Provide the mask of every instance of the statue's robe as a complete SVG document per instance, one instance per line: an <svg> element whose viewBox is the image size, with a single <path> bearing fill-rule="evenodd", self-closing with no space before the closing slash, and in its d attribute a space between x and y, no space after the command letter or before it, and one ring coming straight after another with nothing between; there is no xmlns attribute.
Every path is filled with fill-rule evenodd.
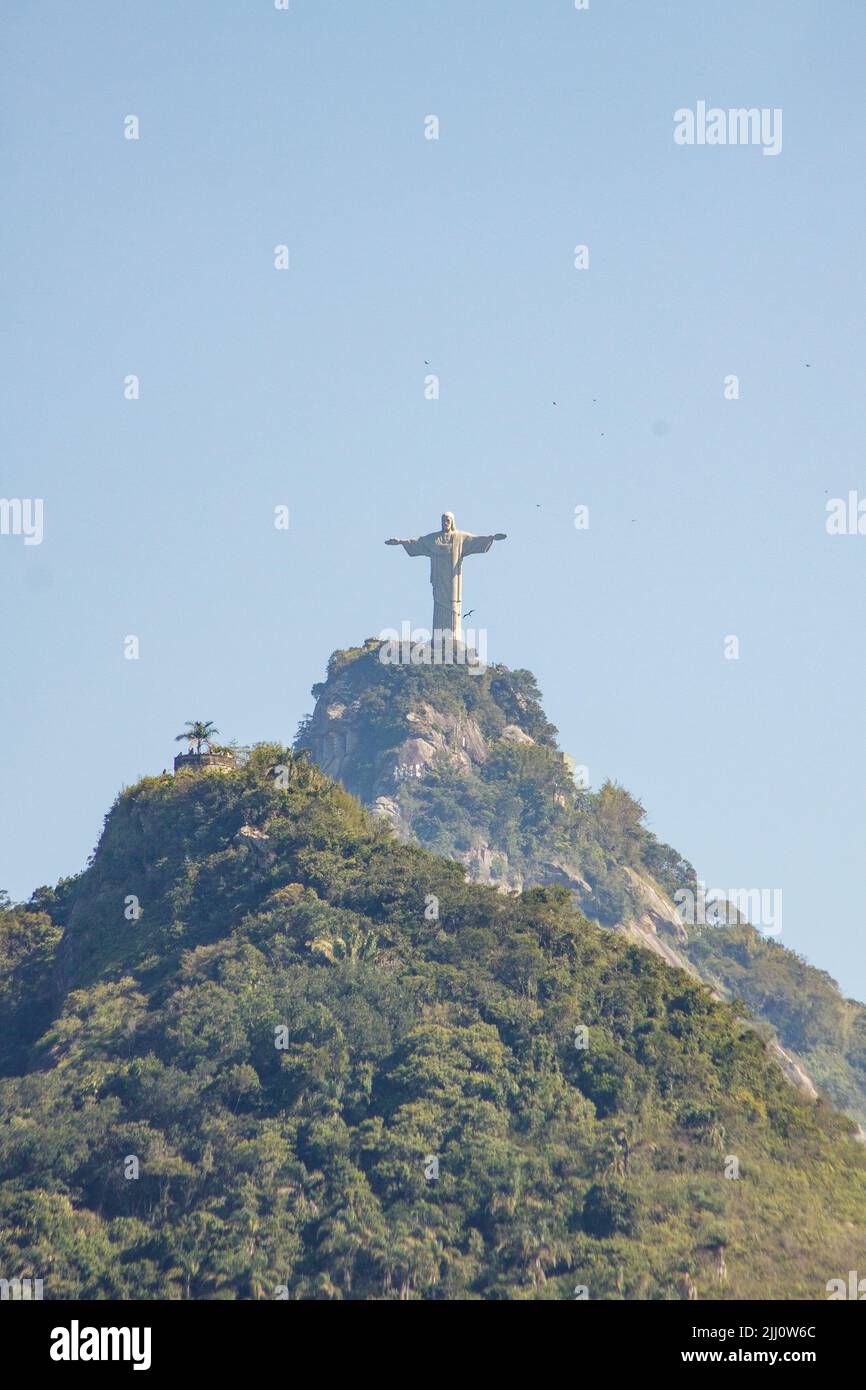
<svg viewBox="0 0 866 1390"><path fill-rule="evenodd" d="M434 604L432 631L450 633L455 640L462 640L461 620L462 592L462 562L467 555L485 553L490 549L494 541L494 535L481 536L454 529L448 534L440 530L415 539L400 540L401 544L410 556L427 556L430 560L430 579L433 590Z"/></svg>

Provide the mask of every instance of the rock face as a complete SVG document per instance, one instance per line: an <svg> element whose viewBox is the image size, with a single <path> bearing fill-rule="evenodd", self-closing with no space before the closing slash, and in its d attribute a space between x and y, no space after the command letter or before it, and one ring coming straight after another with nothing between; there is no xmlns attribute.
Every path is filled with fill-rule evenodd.
<svg viewBox="0 0 866 1390"><path fill-rule="evenodd" d="M317 728L311 731L313 757L323 772L346 785L351 765L351 758L358 745L359 731L354 726L350 711L345 704L336 702L324 705L321 711L317 708Z"/></svg>
<svg viewBox="0 0 866 1390"><path fill-rule="evenodd" d="M296 744L309 750L313 761L392 825L403 839L424 838L418 834L419 797L434 781L440 790L453 778L460 799L477 781L497 745L527 749L536 746L537 739L520 721L531 709L531 702L517 689L510 692L508 718L499 712L497 728L487 728L458 700L450 708L425 697L423 679L395 681L389 689L386 709L376 706L377 686L384 678L375 661L379 645L370 641L348 662L340 660L347 654L336 653L329 666L328 681L313 688L317 703ZM469 878L505 891L519 891L528 883L542 880L510 862L507 850L491 835L473 825L471 833L452 844L437 846L465 865ZM478 683L491 678L467 675L465 669L455 673L470 700ZM497 679L507 684L508 672L497 666ZM568 881L568 869L562 870L556 881ZM371 721L371 704L377 708L378 719Z"/></svg>
<svg viewBox="0 0 866 1390"><path fill-rule="evenodd" d="M772 1039L768 1044L770 1052L791 1084L809 1098L814 1100L818 1098L818 1092L811 1078L793 1056L776 1041Z"/></svg>
<svg viewBox="0 0 866 1390"><path fill-rule="evenodd" d="M262 858L268 860L272 858L269 835L259 828L249 825L242 825L233 838L233 843L239 847L246 847Z"/></svg>
<svg viewBox="0 0 866 1390"><path fill-rule="evenodd" d="M534 742L531 736L527 734L518 726L514 724L508 724L503 728L501 737L511 742L529 744Z"/></svg>
<svg viewBox="0 0 866 1390"><path fill-rule="evenodd" d="M392 798L402 783L441 769L464 773L485 761L487 754L486 740L472 719L438 711L424 701L404 715L404 736L393 747L382 751L376 765L372 790L374 803L379 798ZM313 759L323 771L358 796L364 791L363 775L368 747L360 701L326 703L317 708L307 732L306 746L310 748Z"/></svg>
<svg viewBox="0 0 866 1390"><path fill-rule="evenodd" d="M481 842L469 849L455 851L455 856L466 868L467 877L473 881L494 887L503 892L521 892L525 882L523 875L509 865L507 855L499 851L493 851L487 843Z"/></svg>
<svg viewBox="0 0 866 1390"><path fill-rule="evenodd" d="M392 746L380 750L371 769L369 758L369 732L361 700L327 701L320 699L306 734L306 744L319 767L368 804L374 813L387 819L401 838L414 839L412 810L408 806L411 790L433 776L470 778L488 759L488 743L477 722L468 715L439 710L423 699L402 715ZM469 879L508 891L519 891L524 885L524 876L509 866L507 855L489 844L483 837L474 837L471 845L453 850L454 856L465 865ZM514 723L503 729L502 737L513 743L531 744L534 740Z"/></svg>

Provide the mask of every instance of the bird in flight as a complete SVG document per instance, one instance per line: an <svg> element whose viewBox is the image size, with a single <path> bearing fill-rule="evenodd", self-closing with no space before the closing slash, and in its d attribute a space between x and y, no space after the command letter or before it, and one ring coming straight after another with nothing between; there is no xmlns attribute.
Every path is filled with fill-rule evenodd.
<svg viewBox="0 0 866 1390"><path fill-rule="evenodd" d="M473 609L474 610L470 610L462 615L462 618L467 618L473 614L475 610Z"/></svg>

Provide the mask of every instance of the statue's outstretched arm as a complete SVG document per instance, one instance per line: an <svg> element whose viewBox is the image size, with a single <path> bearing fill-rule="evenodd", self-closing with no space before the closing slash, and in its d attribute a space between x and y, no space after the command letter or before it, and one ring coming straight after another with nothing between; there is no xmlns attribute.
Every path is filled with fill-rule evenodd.
<svg viewBox="0 0 866 1390"><path fill-rule="evenodd" d="M406 551L411 556L424 555L429 555L430 551L426 536L417 538L391 538L385 541L385 545L402 545Z"/></svg>
<svg viewBox="0 0 866 1390"><path fill-rule="evenodd" d="M491 547L494 541L507 539L507 533L498 533L491 535L473 535L466 538L463 547L463 555L486 553Z"/></svg>

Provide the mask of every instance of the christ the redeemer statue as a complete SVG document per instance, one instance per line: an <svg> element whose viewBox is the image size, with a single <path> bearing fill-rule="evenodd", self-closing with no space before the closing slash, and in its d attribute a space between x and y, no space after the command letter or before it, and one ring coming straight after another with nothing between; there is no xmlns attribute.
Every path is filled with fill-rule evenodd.
<svg viewBox="0 0 866 1390"><path fill-rule="evenodd" d="M507 538L505 533L490 535L477 535L457 530L453 513L442 513L442 530L412 539L392 538L386 541L386 545L402 545L410 556L425 556L430 558L430 577L434 598L432 631L450 634L454 640L462 641L461 618L462 596L462 562L467 555L486 553L495 541Z"/></svg>

